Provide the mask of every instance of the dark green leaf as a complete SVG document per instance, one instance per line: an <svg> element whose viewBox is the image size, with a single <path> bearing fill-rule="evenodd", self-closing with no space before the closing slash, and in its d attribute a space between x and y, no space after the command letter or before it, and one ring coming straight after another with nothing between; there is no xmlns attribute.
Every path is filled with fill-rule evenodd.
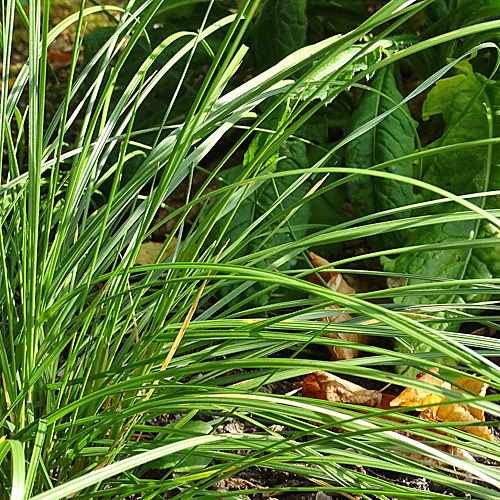
<svg viewBox="0 0 500 500"><path fill-rule="evenodd" d="M359 26L368 16L367 4L366 0L349 0L349 2L339 2L335 0L309 0L308 5L308 19L309 23L308 36L308 43L314 43L329 36L348 32Z"/></svg>
<svg viewBox="0 0 500 500"><path fill-rule="evenodd" d="M404 105L388 116L375 127L349 143L346 149L346 163L348 167L365 168L410 154L414 149L414 125L409 113L408 107ZM362 175L349 183L349 196L356 214L362 216L376 213L385 210L399 207L412 203L412 185L395 180L376 178ZM360 105L353 115L353 131L392 108L403 99L398 89L391 69L385 68L377 73L372 83L373 91L366 93ZM372 237L371 244L376 248L384 248L403 245L406 238L405 233L399 232ZM385 169L389 172L411 177L412 173L412 162L405 160ZM397 213L394 217L403 218L409 216L405 210Z"/></svg>
<svg viewBox="0 0 500 500"><path fill-rule="evenodd" d="M306 12L307 0L268 0L264 5L255 25L252 35L252 44L258 67L269 66L276 63L291 53L305 45L307 32L307 17Z"/></svg>

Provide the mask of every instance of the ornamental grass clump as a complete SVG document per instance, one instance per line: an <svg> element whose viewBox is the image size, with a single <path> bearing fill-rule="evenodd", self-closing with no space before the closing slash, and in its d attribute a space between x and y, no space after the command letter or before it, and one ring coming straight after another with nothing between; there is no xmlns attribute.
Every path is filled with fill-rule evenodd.
<svg viewBox="0 0 500 500"><path fill-rule="evenodd" d="M449 423L418 419L411 408L370 408L300 396L292 382L286 395L259 391L263 386L320 371L409 388L438 393L440 404L463 404L498 418L497 392L484 397L451 388L465 375L500 389L500 372L490 358L499 352L496 339L466 332L458 326L475 321L495 327L499 278L492 263L498 247L497 128L498 85L494 80L496 65L486 77L470 66L473 54L497 54L490 32L500 29L500 21L479 19L448 30L400 37L400 30L440 2L392 0L350 30L308 43L304 1L296 1L298 20L286 22L303 34L288 41L281 31L268 62L253 39L283 20L278 7L293 15L286 2L243 1L223 18L216 2L140 0L122 7L80 4L80 10L50 29L50 1L30 0L26 14L18 1L4 0L2 8L1 176L0 291L0 490L2 498L49 500L64 498L160 498L241 498L237 492L219 493L216 485L255 466L301 479L271 491L324 491L350 498L443 498L451 489L478 499L497 498L500 473L482 462L499 460L500 446ZM343 242L365 238L371 248L366 254L333 258L323 267L364 278L399 279L402 286L343 294L308 278L313 271L307 252L318 247L338 252ZM75 31L64 99L49 114L48 47L69 26ZM424 118L443 114L446 137L423 148L408 104L428 91ZM315 136L314 125L328 122L328 112L343 108L353 93L363 101L335 141ZM459 163L460 153L473 154L482 165L468 186L448 186L443 180L443 154L452 155L454 173L473 166ZM79 63L87 16L98 14L116 20L114 28ZM150 35L158 19L182 8L198 15L196 29ZM29 42L29 59L12 81L11 58L15 15L24 22ZM421 57L423 62L420 81L406 95L397 84L398 64ZM390 481L391 473L420 477L445 486L444 493L422 492ZM472 89L467 102L441 102L438 93L455 84ZM322 346L359 351L360 357L338 361L319 360ZM448 385L429 385L414 376L437 369ZM143 243L163 243L148 263L137 259ZM427 257L448 262L452 251L461 256L457 269L430 266ZM349 195L354 215L337 219L334 213ZM315 321L332 315L332 304L348 317L342 322ZM467 451L476 461L441 450L444 444ZM356 267L358 261L383 257L378 268ZM346 334L367 336L372 343L346 342ZM244 433L232 432L233 421L245 422ZM196 62L202 53L210 62L200 70ZM246 496L263 492L249 483ZM475 122L460 123L471 112Z"/></svg>

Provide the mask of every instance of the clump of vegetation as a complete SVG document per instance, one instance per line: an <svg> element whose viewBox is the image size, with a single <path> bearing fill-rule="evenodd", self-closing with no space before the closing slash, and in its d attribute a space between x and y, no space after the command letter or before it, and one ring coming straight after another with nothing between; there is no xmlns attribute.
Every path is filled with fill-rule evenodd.
<svg viewBox="0 0 500 500"><path fill-rule="evenodd" d="M439 498L467 493L471 499L496 498L500 475L494 466L500 455L494 432L500 379L496 333L499 266L500 99L497 1L425 0L420 1L238 0L139 0L122 6L86 5L50 29L50 2L30 1L26 14L17 0L4 0L2 7L1 177L0 288L0 356L2 395L0 402L0 491L4 498L48 500L63 498L244 498L267 489L279 493L322 491L343 498ZM68 63L66 94L53 110L48 82L50 44L71 25L75 40ZM301 480L283 484L244 482L245 491L221 490L255 466ZM29 42L29 59L12 82L10 68L16 17L25 23ZM401 472L445 487L423 492L392 480ZM86 18L98 14L114 25L86 32Z"/></svg>

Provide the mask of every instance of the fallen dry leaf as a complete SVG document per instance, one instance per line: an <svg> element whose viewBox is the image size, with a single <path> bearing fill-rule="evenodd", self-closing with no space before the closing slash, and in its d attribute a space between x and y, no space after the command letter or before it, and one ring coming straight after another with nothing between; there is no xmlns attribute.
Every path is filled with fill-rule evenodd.
<svg viewBox="0 0 500 500"><path fill-rule="evenodd" d="M485 422L484 411L469 405L459 404L454 404L438 407L438 413L437 417L439 420L450 421L475 422ZM476 394L481 397L485 397L488 386L487 381L467 378L462 378L457 382L457 386L462 386L466 389ZM457 427L458 429L463 430L477 436L491 441L495 440L491 431L487 426L468 426L466 427ZM468 395L468 392L458 387L452 388Z"/></svg>
<svg viewBox="0 0 500 500"><path fill-rule="evenodd" d="M354 383L350 382L330 373L323 371L317 371L306 376L300 384L304 396L312 398L347 404L354 404L374 407L378 407L382 400L382 395L379 391L367 389Z"/></svg>
<svg viewBox="0 0 500 500"><path fill-rule="evenodd" d="M489 386L485 380L479 380L467 378L461 378L457 383L458 386L461 386L470 391L476 394L481 397L486 396L486 392ZM473 407L469 407L470 413L478 420L483 421L485 420L483 411L479 409ZM459 387L457 387L458 391L465 393L467 393Z"/></svg>
<svg viewBox="0 0 500 500"><path fill-rule="evenodd" d="M327 270L324 270L310 275L310 282L318 284L323 284L321 280L318 278L317 274L319 274L321 277L330 288L340 293L348 295L357 293L354 289L348 285L346 281L342 278L341 273ZM315 268L330 264L326 259L312 252L309 252L309 257L312 264Z"/></svg>
<svg viewBox="0 0 500 500"><path fill-rule="evenodd" d="M448 405L436 406L432 406L450 400L444 397L418 389L406 388L390 403L392 407L399 406L414 406L421 411L420 418L428 420L436 420L444 422L484 422L485 420L483 411L466 404L452 403ZM488 384L484 381L480 381L468 378L462 378L456 384L482 397L485 397ZM468 426L456 428L490 441L495 440L491 431L487 426ZM453 386L430 374L425 374L420 379L421 381L447 389L453 389L463 393L469 393L459 387ZM434 368L432 373L437 373L438 369Z"/></svg>
<svg viewBox="0 0 500 500"><path fill-rule="evenodd" d="M141 244L135 263L135 265L144 265L153 264L157 259L165 243L155 242L150 241ZM173 253L177 240L178 239L174 238L169 244L164 251L160 261L165 259Z"/></svg>
<svg viewBox="0 0 500 500"><path fill-rule="evenodd" d="M49 61L50 65L53 70L58 70L68 66L70 66L73 56L72 52L63 52L47 51L47 60ZM83 55L81 52L78 56L78 62L83 62Z"/></svg>
<svg viewBox="0 0 500 500"><path fill-rule="evenodd" d="M323 280L328 287L332 290L345 295L355 294L356 292L353 288L349 286L345 280L339 272L329 271L318 272L322 279L319 279L316 273L311 274L309 279L311 283L324 284ZM357 358L358 350L339 346L327 346L331 352L333 360ZM342 333L328 333L326 337L359 343L366 343L368 338L362 334ZM320 321L338 323L354 317L352 314L347 313L325 318L321 318ZM321 267L330 263L326 260L310 251L309 256L311 262L314 267ZM329 310L335 310L343 307L338 305L333 305L326 308Z"/></svg>
<svg viewBox="0 0 500 500"><path fill-rule="evenodd" d="M419 411L423 411L427 407L444 401L442 397L419 389L410 388L406 388L391 402L391 406L395 407L398 406L416 406ZM420 377L419 381L448 389L452 389L449 384L431 374L437 373L438 369L434 367L430 370L432 373L427 373Z"/></svg>
<svg viewBox="0 0 500 500"><path fill-rule="evenodd" d="M317 371L306 376L303 381L296 384L302 389L302 394L306 397L346 404L354 404L379 408L385 410L395 406L406 406L399 403L403 400L388 394L383 394L379 391L367 389L361 386L324 371ZM447 453L474 461L473 457L467 452L457 447L448 444L440 445L432 444L433 448ZM399 454L435 465L446 465L437 460L422 454L398 451ZM426 420L436 422L437 420L432 408L427 408L418 416ZM428 438L401 431L396 431L401 434L412 439L425 442ZM382 418L402 423L401 419L384 415ZM440 380L430 374L425 381ZM437 434L445 434L441 430L430 429ZM405 389L406 394L411 396L410 389ZM422 402L428 396L420 395Z"/></svg>

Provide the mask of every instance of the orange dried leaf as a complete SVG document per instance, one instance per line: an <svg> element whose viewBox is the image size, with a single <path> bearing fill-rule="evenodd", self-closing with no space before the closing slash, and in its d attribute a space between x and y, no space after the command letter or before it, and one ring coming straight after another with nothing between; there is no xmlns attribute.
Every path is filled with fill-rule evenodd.
<svg viewBox="0 0 500 500"><path fill-rule="evenodd" d="M324 371L317 371L305 377L304 381L300 385L304 396L312 398L321 399L334 402L348 404L354 404L374 407L378 407L382 400L382 394L378 391L374 390L370 390Z"/></svg>
<svg viewBox="0 0 500 500"><path fill-rule="evenodd" d="M47 51L47 59L51 62L67 63L68 64L71 62L72 58L72 53L63 53L59 52Z"/></svg>
<svg viewBox="0 0 500 500"><path fill-rule="evenodd" d="M47 60L49 61L50 65L53 70L57 70L61 69L70 65L72 60L73 56L72 52L63 52L47 51ZM83 55L81 52L78 56L78 62L83 62Z"/></svg>
<svg viewBox="0 0 500 500"><path fill-rule="evenodd" d="M319 383L314 374L308 374L302 382L297 382L297 386L301 388L303 396L313 399L327 400L326 393L322 389Z"/></svg>
<svg viewBox="0 0 500 500"><path fill-rule="evenodd" d="M446 422L484 422L484 413L481 419L477 419L470 410L472 408L468 405L460 404L451 404L449 405L441 406L436 409L435 413L438 420ZM495 441L491 431L487 426L471 426L463 427L457 426L457 429L467 432L471 434L489 441Z"/></svg>
<svg viewBox="0 0 500 500"><path fill-rule="evenodd" d="M369 390L356 384L324 371L317 371L306 376L303 381L297 384L301 389L304 396L310 398L321 399L338 403L363 405L383 409L391 409L393 396L373 390ZM442 445L432 444L433 448L464 458L474 461L473 457L466 451L448 444ZM446 465L433 458L422 454L398 451L397 453L435 465ZM432 408L428 408L420 414L420 418L436 422L437 418ZM427 441L424 437L400 430L398 433L418 441ZM400 419L383 415L382 417L402 424ZM445 434L438 430L430 429L436 434Z"/></svg>
<svg viewBox="0 0 500 500"><path fill-rule="evenodd" d="M442 421L479 422L485 422L484 411L465 404L450 404L452 405L441 406L436 409L437 418ZM467 378L462 378L456 383L459 385L481 397L485 397L488 386L487 381ZM466 427L457 427L458 429L490 441L495 441L490 429L486 426L468 426ZM452 388L463 393L469 393L458 387Z"/></svg>

